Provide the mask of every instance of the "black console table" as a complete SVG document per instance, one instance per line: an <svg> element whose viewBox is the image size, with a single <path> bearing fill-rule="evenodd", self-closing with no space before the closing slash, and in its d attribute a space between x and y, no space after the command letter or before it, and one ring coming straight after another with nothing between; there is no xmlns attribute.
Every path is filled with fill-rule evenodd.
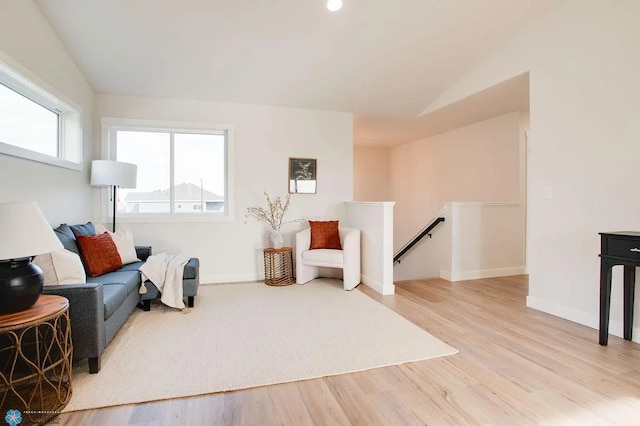
<svg viewBox="0 0 640 426"><path fill-rule="evenodd" d="M635 286L635 268L640 266L640 232L625 231L621 232L600 233L601 237L601 251L600 256L601 260L600 273L600 320L599 343L605 347L608 343L608 334L610 310L612 266L619 265L624 265L624 284L623 323L625 340L632 340L633 317Z"/></svg>

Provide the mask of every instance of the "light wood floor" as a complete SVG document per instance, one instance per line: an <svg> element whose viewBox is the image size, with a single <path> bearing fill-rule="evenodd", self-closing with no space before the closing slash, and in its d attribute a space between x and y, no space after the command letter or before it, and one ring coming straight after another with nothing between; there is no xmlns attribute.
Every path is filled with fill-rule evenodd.
<svg viewBox="0 0 640 426"><path fill-rule="evenodd" d="M586 425L599 424L640 424L640 345L611 336L608 348L598 345L597 331L559 318L526 308L527 276L516 276L452 283L440 279L398 282L395 295L382 297L361 284L356 291L362 291L459 350L456 355L344 375L205 396L63 414L57 420L60 424L75 425L335 425L444 425L477 424L491 425L560 424ZM146 386L143 382L130 386Z"/></svg>

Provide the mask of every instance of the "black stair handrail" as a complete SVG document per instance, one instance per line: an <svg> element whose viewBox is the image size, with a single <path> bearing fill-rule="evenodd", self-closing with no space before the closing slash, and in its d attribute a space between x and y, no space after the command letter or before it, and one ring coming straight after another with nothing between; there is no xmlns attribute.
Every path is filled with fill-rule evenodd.
<svg viewBox="0 0 640 426"><path fill-rule="evenodd" d="M400 259L413 247L423 238L427 235L431 238L430 232L439 224L445 221L445 217L437 217L415 236L401 249L394 255L393 259L393 263L400 263Z"/></svg>

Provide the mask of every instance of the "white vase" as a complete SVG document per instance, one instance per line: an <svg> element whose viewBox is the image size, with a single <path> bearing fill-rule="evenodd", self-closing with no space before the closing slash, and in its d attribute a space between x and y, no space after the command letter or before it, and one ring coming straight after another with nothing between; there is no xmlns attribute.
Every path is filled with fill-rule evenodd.
<svg viewBox="0 0 640 426"><path fill-rule="evenodd" d="M278 249L282 248L284 244L284 241L282 233L278 230L270 230L269 237L273 248Z"/></svg>

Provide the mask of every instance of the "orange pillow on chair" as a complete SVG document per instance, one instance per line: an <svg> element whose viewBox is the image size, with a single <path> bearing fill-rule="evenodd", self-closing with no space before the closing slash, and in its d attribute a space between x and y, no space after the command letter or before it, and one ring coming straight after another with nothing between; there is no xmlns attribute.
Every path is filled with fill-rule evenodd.
<svg viewBox="0 0 640 426"><path fill-rule="evenodd" d="M309 221L311 236L310 249L335 249L342 250L338 227L339 221Z"/></svg>
<svg viewBox="0 0 640 426"><path fill-rule="evenodd" d="M122 261L115 244L113 240L109 234L107 232L97 235L77 235L76 240L87 275L93 277L101 275L119 269L123 266Z"/></svg>

